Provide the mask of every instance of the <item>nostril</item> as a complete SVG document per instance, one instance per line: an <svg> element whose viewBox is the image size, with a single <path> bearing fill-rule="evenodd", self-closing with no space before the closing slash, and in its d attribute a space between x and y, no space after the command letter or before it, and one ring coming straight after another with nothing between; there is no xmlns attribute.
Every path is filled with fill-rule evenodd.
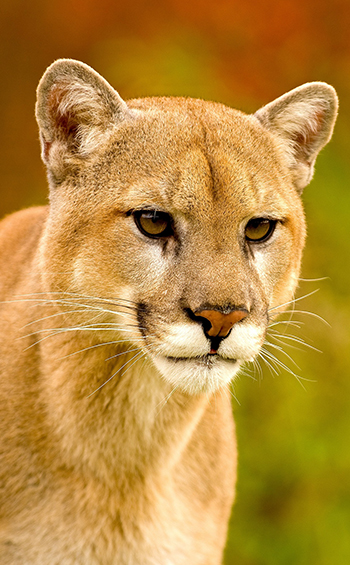
<svg viewBox="0 0 350 565"><path fill-rule="evenodd" d="M205 334L207 334L210 330L212 326L212 325L209 319L203 316L198 315L191 310L190 308L186 308L185 310L190 319L202 325Z"/></svg>
<svg viewBox="0 0 350 565"><path fill-rule="evenodd" d="M208 318L201 316L196 315L192 310L186 309L188 316L194 321L202 325L204 332L206 336L210 341L210 355L216 355L219 348L220 343L224 338L219 336L215 337L210 337L208 332L212 329L212 325Z"/></svg>
<svg viewBox="0 0 350 565"><path fill-rule="evenodd" d="M212 324L209 319L203 316L194 316L195 321L196 321L202 325L205 333L208 334L209 332L212 328Z"/></svg>

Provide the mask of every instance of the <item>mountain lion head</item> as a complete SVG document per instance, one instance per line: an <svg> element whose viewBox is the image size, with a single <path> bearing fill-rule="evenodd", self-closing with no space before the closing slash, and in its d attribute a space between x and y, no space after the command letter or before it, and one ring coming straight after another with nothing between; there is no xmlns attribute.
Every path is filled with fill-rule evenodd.
<svg viewBox="0 0 350 565"><path fill-rule="evenodd" d="M40 129L42 156L47 168L51 191L49 217L39 251L44 288L53 298L58 294L103 302L104 306L98 313L98 328L117 328L122 348L138 349L146 354L167 382L187 393L213 392L231 381L243 363L255 359L264 342L271 315L292 299L297 285L305 233L305 224L300 194L311 179L316 156L331 136L337 105L333 88L321 82L305 84L264 107L253 115L246 115L221 104L186 98L149 98L124 101L104 79L86 65L70 60L58 60L48 69L38 86L37 118ZM82 310L66 313L74 322L74 316L85 316ZM106 342L106 334L101 331L95 338Z"/></svg>

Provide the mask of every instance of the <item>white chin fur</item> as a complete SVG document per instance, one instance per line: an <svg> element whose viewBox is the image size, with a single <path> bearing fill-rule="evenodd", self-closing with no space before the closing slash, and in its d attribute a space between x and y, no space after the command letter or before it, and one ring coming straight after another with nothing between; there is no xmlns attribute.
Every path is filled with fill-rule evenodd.
<svg viewBox="0 0 350 565"><path fill-rule="evenodd" d="M229 361L213 355L213 358L194 358L173 360L165 357L157 357L153 358L153 362L165 380L177 388L189 394L212 393L231 382L236 374L240 366L240 362Z"/></svg>

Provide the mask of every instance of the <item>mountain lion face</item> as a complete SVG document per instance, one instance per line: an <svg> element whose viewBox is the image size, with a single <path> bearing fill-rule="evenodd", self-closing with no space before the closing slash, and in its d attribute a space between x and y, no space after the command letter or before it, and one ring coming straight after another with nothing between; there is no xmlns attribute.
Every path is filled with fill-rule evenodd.
<svg viewBox="0 0 350 565"><path fill-rule="evenodd" d="M84 296L118 300L121 306L103 313L105 324L119 322L122 336L133 347L141 347L167 381L186 392L214 391L231 380L243 362L254 360L264 341L270 312L292 299L297 283L305 232L304 218L299 194L311 176L315 155L328 139L334 118L334 96L331 88L321 83L306 85L262 109L254 116L248 116L219 104L189 99L141 99L125 103L103 79L86 66L72 62L57 62L39 86L37 112L41 134L44 160L48 168L51 187L51 211L41 249L41 259L48 292L71 292Z"/></svg>

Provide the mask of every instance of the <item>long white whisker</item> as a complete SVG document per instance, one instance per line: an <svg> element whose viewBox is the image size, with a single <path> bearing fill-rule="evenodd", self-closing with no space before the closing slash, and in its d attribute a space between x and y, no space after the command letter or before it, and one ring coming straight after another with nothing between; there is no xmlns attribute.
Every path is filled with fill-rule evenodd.
<svg viewBox="0 0 350 565"><path fill-rule="evenodd" d="M115 314L127 316L130 315L130 312L122 312L119 310L111 310L107 308L101 306L93 305L95 304L76 303L69 300L62 299L54 302L58 304L66 306L78 306L83 310L85 309L90 310L94 310L99 311L105 313ZM118 306L124 308L125 306L123 305Z"/></svg>
<svg viewBox="0 0 350 565"><path fill-rule="evenodd" d="M113 305L117 305L119 301L121 303L126 303L123 307L129 307L134 309L137 304L136 302L128 299L122 298L106 298L86 295L78 293L65 291L55 291L50 293L46 292L33 293L23 294L16 295L22 297L43 296L47 297L49 296L58 295L61 297L67 296L76 298L80 300L93 300L102 302L106 302ZM52 299L46 297L46 300L51 301ZM128 306L129 303L133 306ZM53 299L54 302L56 299Z"/></svg>
<svg viewBox="0 0 350 565"><path fill-rule="evenodd" d="M38 340L23 350L26 351L42 342L49 338L54 337L60 334L71 332L79 331L87 331L91 332L96 331L100 332L105 331L121 331L124 333L133 333L133 330L128 330L121 326L120 328L115 327L99 328L101 327L94 328L96 327L81 327L77 326L79 327L61 328L42 330L37 331L39 332L33 332L24 336L19 337L16 339L24 339L31 336L48 331L52 331L54 333L49 334Z"/></svg>
<svg viewBox="0 0 350 565"><path fill-rule="evenodd" d="M313 295L319 291L319 289L317 289L309 293L295 299L293 299L287 302L268 309L268 313L269 312L273 310L278 309L284 306L286 306L290 304L294 304L294 303L304 299L312 295Z"/></svg>
<svg viewBox="0 0 350 565"><path fill-rule="evenodd" d="M328 326L331 327L331 325L323 318L317 314L316 314L312 312L300 310L287 310L280 313L273 313L272 316L276 315L289 314L295 314L295 313L299 314L303 314L308 315L314 317L318 319L324 323Z"/></svg>
<svg viewBox="0 0 350 565"><path fill-rule="evenodd" d="M289 345L287 346L294 347L290 344L281 342L280 339L285 340L292 341L298 343L303 346L307 347L317 352L321 353L323 352L319 349L306 342L306 341L299 337L293 335L287 334L280 334L279 331L276 335L276 332L272 330L269 330L269 336L277 341L278 341L284 345ZM296 348L297 349L301 350L299 349L301 348Z"/></svg>
<svg viewBox="0 0 350 565"><path fill-rule="evenodd" d="M78 354L86 351L94 349L98 347L106 346L111 345L123 343L131 343L127 340L117 340L115 341L106 342L95 344L93 345L79 350L59 358L59 360L62 360ZM144 342L142 338L133 338L133 341L139 340L143 346Z"/></svg>
<svg viewBox="0 0 350 565"><path fill-rule="evenodd" d="M80 310L61 311L54 314L37 319L30 322L26 324L22 327L22 329L34 324L59 316L61 316L67 314L77 313L81 313L81 310L79 309Z"/></svg>
<svg viewBox="0 0 350 565"><path fill-rule="evenodd" d="M233 390L232 389L234 385L235 384L231 381L230 385L232 385L229 388L225 387L224 386L222 390L224 390L226 395L227 395L227 391L231 396L235 401L236 401L239 406L241 406L241 404L235 394ZM241 374L243 374L242 372Z"/></svg>
<svg viewBox="0 0 350 565"><path fill-rule="evenodd" d="M246 363L240 367L238 373L237 372L237 377L243 376L251 379L257 382L257 378L253 375L255 374L252 373L261 371L261 369L256 359L253 359L248 363L253 365L253 367L249 367ZM260 379L260 374L259 376L259 381Z"/></svg>
<svg viewBox="0 0 350 565"><path fill-rule="evenodd" d="M281 367L287 371L289 373L295 377L304 390L306 390L302 382L300 381L311 382L316 382L316 381L309 379L307 379L298 375L293 371L284 363L280 360L275 357L272 353L268 352L265 350L264 352L266 356L267 355L271 362Z"/></svg>
<svg viewBox="0 0 350 565"><path fill-rule="evenodd" d="M281 346L274 344L273 344L266 340L265 343L266 346L269 346L281 352L281 354L285 355L295 366L298 370L302 370L301 369L291 356L286 352L284 350Z"/></svg>
<svg viewBox="0 0 350 565"><path fill-rule="evenodd" d="M279 320L272 323L270 323L268 327L271 328L273 327L281 324L290 325L292 326L300 329L302 325L305 325L304 322L300 321L296 322L295 320Z"/></svg>
<svg viewBox="0 0 350 565"><path fill-rule="evenodd" d="M279 373L275 368L268 360L266 357L267 356L267 352L265 350L261 349L261 350L259 353L259 355L264 361L270 369L270 371L276 374L277 375L279 375Z"/></svg>
<svg viewBox="0 0 350 565"><path fill-rule="evenodd" d="M142 358L146 353L142 350L141 351L141 352L136 353L132 358L125 363L110 377L101 385L86 397L89 398L94 394L104 387L109 382L126 366L132 361L136 358L136 360L133 364L138 360Z"/></svg>
<svg viewBox="0 0 350 565"><path fill-rule="evenodd" d="M295 376L294 373L287 365L277 358L275 356L272 352L270 352L265 349L264 350L265 355L269 358L271 362L277 366L279 366Z"/></svg>
<svg viewBox="0 0 350 565"><path fill-rule="evenodd" d="M166 404L167 404L171 397L179 387L179 384L178 384L174 386L171 391L162 401L158 403L157 407L160 406L160 408L156 414L156 417L158 417L160 413L163 409Z"/></svg>
<svg viewBox="0 0 350 565"><path fill-rule="evenodd" d="M253 368L258 375L258 378L259 382L262 380L263 376L263 374L261 366L259 362L258 358L252 360ZM254 378L253 375L252 378Z"/></svg>
<svg viewBox="0 0 350 565"><path fill-rule="evenodd" d="M298 280L302 282L316 282L321 281L328 280L331 278L327 276L326 277L314 278L300 278L299 276Z"/></svg>
<svg viewBox="0 0 350 565"><path fill-rule="evenodd" d="M108 361L113 359L130 352L140 351L140 349L142 348L138 347L137 348L129 350L126 350L118 353L112 356L105 359L105 361Z"/></svg>

